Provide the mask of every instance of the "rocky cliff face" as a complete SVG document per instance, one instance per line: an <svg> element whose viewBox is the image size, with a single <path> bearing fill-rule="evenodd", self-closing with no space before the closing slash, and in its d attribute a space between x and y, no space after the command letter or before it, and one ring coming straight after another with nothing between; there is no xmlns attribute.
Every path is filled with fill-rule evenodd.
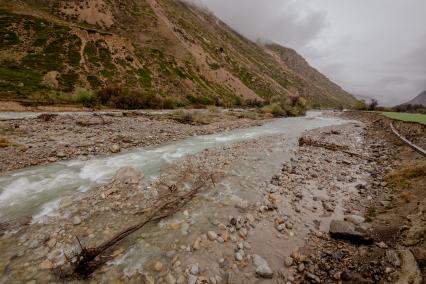
<svg viewBox="0 0 426 284"><path fill-rule="evenodd" d="M170 0L84 0L18 0L14 1L0 0L0 97L5 98L23 98L37 100L51 95L52 91L71 92L77 87L98 90L112 84L133 88L167 97L182 105L190 103L231 106L249 102L266 102L275 97L304 96L312 106L348 106L355 102L354 98L313 68L295 51L276 45L260 45L241 36L211 14L185 2Z"/></svg>

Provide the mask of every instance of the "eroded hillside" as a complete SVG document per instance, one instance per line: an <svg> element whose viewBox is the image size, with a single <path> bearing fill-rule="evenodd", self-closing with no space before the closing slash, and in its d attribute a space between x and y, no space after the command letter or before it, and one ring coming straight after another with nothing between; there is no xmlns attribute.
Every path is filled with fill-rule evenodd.
<svg viewBox="0 0 426 284"><path fill-rule="evenodd" d="M210 104L225 106L267 102L273 98L304 96L312 106L348 106L355 102L354 98L311 67L295 52L276 45L266 46L252 42L241 36L211 14L181 1L163 0L87 0L83 1L41 0L30 0L12 1L0 0L1 7L0 28L0 96L7 99L43 100L53 92L72 93L78 86L95 91L111 85L119 85L169 99L171 105Z"/></svg>

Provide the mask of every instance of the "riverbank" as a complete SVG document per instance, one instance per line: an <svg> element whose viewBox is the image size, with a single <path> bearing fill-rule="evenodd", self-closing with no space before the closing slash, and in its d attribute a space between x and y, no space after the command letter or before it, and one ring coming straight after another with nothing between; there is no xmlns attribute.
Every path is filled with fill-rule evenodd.
<svg viewBox="0 0 426 284"><path fill-rule="evenodd" d="M95 113L91 112L85 113L43 114L36 118L30 118L0 121L0 173L36 165L43 165L55 162L73 159L90 159L97 155L113 154L132 149L157 145L196 135L205 135L233 129L250 127L263 124L268 121L268 117L248 110L232 111L214 109L199 111L192 110L186 111L156 112L128 111L122 111Z"/></svg>
<svg viewBox="0 0 426 284"><path fill-rule="evenodd" d="M153 283L377 283L394 282L415 275L419 270L412 269L420 262L424 239L422 234L424 211L422 205L425 199L421 189L426 177L420 175L408 181L409 189L398 189L401 178L392 178L401 165L421 165L422 159L398 141L387 129L387 120L361 116L356 116L360 121L333 121L338 125L323 127L303 133L270 134L257 138L209 149L176 162L157 179L146 179L140 171L130 168L121 169L111 182L84 193L74 194L62 200L55 214L41 218L31 225L20 227L17 221L0 239L2 281L8 282L36 281L41 283L68 280L76 282ZM81 248L76 238L87 248L96 248L131 227L143 223L148 218L155 220L144 225L134 233L103 251L95 259L90 280L81 279L82 274L77 270ZM415 261L406 250L400 250L400 245L416 247ZM182 197L172 206L164 207L164 202L173 200L173 196ZM291 120L290 124L311 121L307 119ZM404 212L410 212L408 222ZM403 243L405 237L412 243ZM197 189L195 196L188 194Z"/></svg>

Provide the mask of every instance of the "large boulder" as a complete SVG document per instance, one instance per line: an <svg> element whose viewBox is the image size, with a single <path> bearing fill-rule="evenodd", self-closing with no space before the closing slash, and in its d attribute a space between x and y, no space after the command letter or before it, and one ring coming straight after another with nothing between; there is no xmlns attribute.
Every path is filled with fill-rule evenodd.
<svg viewBox="0 0 426 284"><path fill-rule="evenodd" d="M364 232L360 232L355 225L349 222L338 220L334 220L330 223L330 227L329 232L331 237L339 239L343 239L358 243L371 243L374 241Z"/></svg>

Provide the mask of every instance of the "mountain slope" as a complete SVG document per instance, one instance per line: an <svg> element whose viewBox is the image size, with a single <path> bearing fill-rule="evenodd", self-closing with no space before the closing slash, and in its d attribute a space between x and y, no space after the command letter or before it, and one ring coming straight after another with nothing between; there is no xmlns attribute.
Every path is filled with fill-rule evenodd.
<svg viewBox="0 0 426 284"><path fill-rule="evenodd" d="M425 107L426 107L426 91L424 91L421 93L413 99L406 103L404 104L417 105L421 105Z"/></svg>
<svg viewBox="0 0 426 284"><path fill-rule="evenodd" d="M84 0L18 0L14 1L0 0L0 97L5 98L15 98L41 100L52 95L56 91L71 92L77 87L98 90L112 84L141 90L146 93L168 98L178 105L193 104L213 104L225 106L240 105L246 102L263 103L277 97L304 96L312 106L349 106L355 102L354 98L309 65L302 57L292 50L276 45L263 45L252 42L238 34L211 14L185 2L170 0Z"/></svg>

